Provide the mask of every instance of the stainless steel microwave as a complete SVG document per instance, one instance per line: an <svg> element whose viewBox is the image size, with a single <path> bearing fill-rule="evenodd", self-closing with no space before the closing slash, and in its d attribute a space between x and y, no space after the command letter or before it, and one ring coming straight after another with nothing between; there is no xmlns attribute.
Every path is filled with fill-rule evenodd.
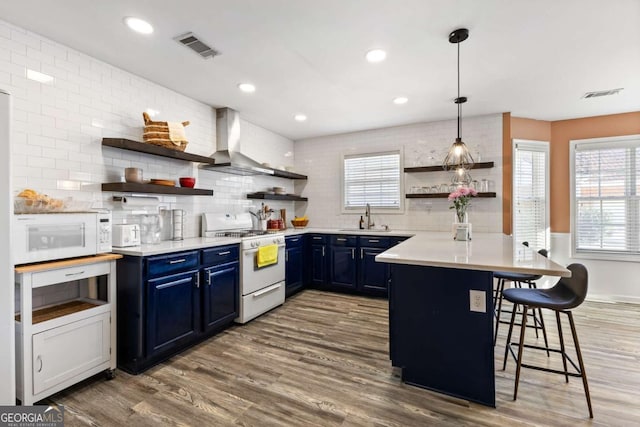
<svg viewBox="0 0 640 427"><path fill-rule="evenodd" d="M77 213L21 214L15 215L13 231L13 264L20 264L49 261L67 258L95 255L101 253L107 253L112 251L111 212L83 212Z"/></svg>

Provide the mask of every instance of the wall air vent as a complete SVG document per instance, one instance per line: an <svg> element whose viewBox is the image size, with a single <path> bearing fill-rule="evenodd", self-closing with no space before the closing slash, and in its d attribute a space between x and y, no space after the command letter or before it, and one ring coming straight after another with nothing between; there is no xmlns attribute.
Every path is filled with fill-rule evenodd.
<svg viewBox="0 0 640 427"><path fill-rule="evenodd" d="M177 41L186 46L195 52L199 55L204 58L211 58L215 56L220 54L220 53L203 42L199 39L192 33L187 33L174 38Z"/></svg>
<svg viewBox="0 0 640 427"><path fill-rule="evenodd" d="M623 88L618 88L614 89L600 91L588 92L583 95L582 98L592 98L606 96L618 94L619 92L623 90Z"/></svg>

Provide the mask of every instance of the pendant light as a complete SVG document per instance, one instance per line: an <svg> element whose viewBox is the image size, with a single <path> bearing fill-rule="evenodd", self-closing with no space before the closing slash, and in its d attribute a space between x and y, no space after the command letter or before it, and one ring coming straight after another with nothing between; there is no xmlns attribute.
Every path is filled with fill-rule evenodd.
<svg viewBox="0 0 640 427"><path fill-rule="evenodd" d="M466 102L468 98L460 96L460 43L467 39L469 35L468 29L461 28L454 31L449 35L449 42L457 44L457 73L458 95L454 101L458 106L457 129L457 138L450 148L448 153L443 162L443 169L448 170L454 170L455 172L452 182L458 185L468 185L471 181L471 177L468 171L473 168L474 162L468 148L461 138L462 122L462 104Z"/></svg>

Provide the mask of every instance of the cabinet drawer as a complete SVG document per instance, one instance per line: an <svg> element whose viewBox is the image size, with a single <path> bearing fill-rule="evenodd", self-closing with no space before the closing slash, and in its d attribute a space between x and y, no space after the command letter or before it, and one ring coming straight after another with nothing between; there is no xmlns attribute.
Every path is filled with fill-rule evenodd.
<svg viewBox="0 0 640 427"><path fill-rule="evenodd" d="M55 284L62 283L98 276L109 274L110 270L109 263L101 262L103 263L90 264L71 267L67 267L54 270L50 270L34 273L32 276L32 286L33 288Z"/></svg>
<svg viewBox="0 0 640 427"><path fill-rule="evenodd" d="M298 235L294 236L289 236L285 238L286 246L286 248L301 247L303 244L303 235Z"/></svg>
<svg viewBox="0 0 640 427"><path fill-rule="evenodd" d="M310 244L314 245L315 244L326 244L327 239L327 235L314 234L310 234L308 238L310 243Z"/></svg>
<svg viewBox="0 0 640 427"><path fill-rule="evenodd" d="M368 236L362 236L358 238L361 247L384 248L388 248L390 245L390 238L386 237Z"/></svg>
<svg viewBox="0 0 640 427"><path fill-rule="evenodd" d="M199 263L199 251L189 251L191 252L174 253L167 255L147 257L147 275L151 277L170 274L189 269L196 268Z"/></svg>
<svg viewBox="0 0 640 427"><path fill-rule="evenodd" d="M202 250L202 265L214 265L226 263L236 261L238 261L239 257L239 249L238 245L232 245L228 246L223 246L219 247L209 248Z"/></svg>
<svg viewBox="0 0 640 427"><path fill-rule="evenodd" d="M334 246L357 246L357 239L359 239L355 236L335 235L334 235L332 236L331 237L331 245Z"/></svg>

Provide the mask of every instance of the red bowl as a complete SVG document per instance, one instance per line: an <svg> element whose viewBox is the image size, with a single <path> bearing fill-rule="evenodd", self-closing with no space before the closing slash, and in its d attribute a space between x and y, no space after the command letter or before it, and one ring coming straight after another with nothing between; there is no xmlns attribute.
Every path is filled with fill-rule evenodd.
<svg viewBox="0 0 640 427"><path fill-rule="evenodd" d="M179 178L180 187L184 187L193 188L195 185L195 178L191 177L183 177Z"/></svg>

